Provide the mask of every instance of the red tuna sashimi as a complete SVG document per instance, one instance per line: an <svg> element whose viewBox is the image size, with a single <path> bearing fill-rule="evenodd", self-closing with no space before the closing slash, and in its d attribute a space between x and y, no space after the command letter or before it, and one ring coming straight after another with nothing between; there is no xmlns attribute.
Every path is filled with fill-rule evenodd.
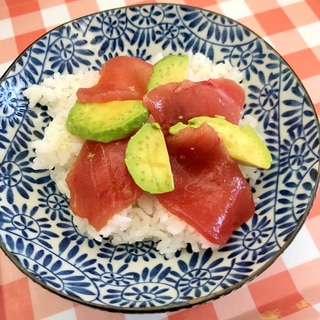
<svg viewBox="0 0 320 320"><path fill-rule="evenodd" d="M197 82L186 80L182 82L173 82L159 86L151 90L144 96L143 100L145 105L149 110L156 122L160 123L165 135L170 127L180 121L186 123L191 118L199 116L208 116L212 117L217 115L224 116L230 123L238 124L242 113L245 100L245 93L242 87L232 80L222 78L220 79L213 79Z"/></svg>
<svg viewBox="0 0 320 320"><path fill-rule="evenodd" d="M109 220L115 214L131 205L141 196L143 191L135 184L125 165L124 159L127 140L120 140L106 144L92 141L86 141L83 146L76 160L68 174L66 180L70 190L70 207L73 213L83 218L87 218L90 224L99 230L106 225Z"/></svg>
<svg viewBox="0 0 320 320"><path fill-rule="evenodd" d="M80 102L105 102L119 100L142 100L143 95L146 93L147 84L153 70L153 66L149 63L139 58L126 56L117 56L105 62L100 71L100 78L97 84L89 88L80 88L77 92L77 97Z"/></svg>
<svg viewBox="0 0 320 320"><path fill-rule="evenodd" d="M226 243L234 230L246 221L254 214L255 208L251 188L243 176L237 164L229 155L224 145L213 128L206 124L202 124L198 129L189 127L172 136L167 136L167 142L174 179L175 189L171 192L157 195L160 202L166 209L193 227L212 243L221 245Z"/></svg>

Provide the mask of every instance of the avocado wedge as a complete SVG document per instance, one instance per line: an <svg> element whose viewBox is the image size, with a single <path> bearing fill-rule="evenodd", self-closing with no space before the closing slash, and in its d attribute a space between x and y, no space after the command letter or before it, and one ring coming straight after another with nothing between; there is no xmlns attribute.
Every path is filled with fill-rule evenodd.
<svg viewBox="0 0 320 320"><path fill-rule="evenodd" d="M186 55L168 55L157 62L154 66L153 71L149 80L147 87L147 92L154 88L160 85L166 84L172 82L179 82L187 79L188 71L188 67L189 57Z"/></svg>
<svg viewBox="0 0 320 320"><path fill-rule="evenodd" d="M68 114L66 125L69 132L88 140L103 142L105 143L127 137L133 132L141 127L145 123L149 116L149 113L147 109L140 100L126 100L124 101L115 101L99 103L82 103L77 101Z"/></svg>
<svg viewBox="0 0 320 320"><path fill-rule="evenodd" d="M265 144L252 127L248 125L241 127L228 122L225 118L220 116L212 117L200 116L202 117L196 117L189 120L187 125L180 122L170 128L169 131L173 135L187 126L198 127L205 122L216 130L220 138L225 145L231 157L240 163L244 165L252 166L264 169L269 169L271 165L272 161L271 153L270 152Z"/></svg>
<svg viewBox="0 0 320 320"><path fill-rule="evenodd" d="M129 172L136 183L143 190L153 194L158 194L168 192L174 190L174 184L169 157L163 133L158 123L146 123L131 137L128 143L125 156L125 162Z"/></svg>

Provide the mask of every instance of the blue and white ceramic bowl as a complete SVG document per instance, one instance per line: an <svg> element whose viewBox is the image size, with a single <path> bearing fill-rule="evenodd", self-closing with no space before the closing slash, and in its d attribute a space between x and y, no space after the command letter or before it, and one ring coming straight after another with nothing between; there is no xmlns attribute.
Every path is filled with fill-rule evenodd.
<svg viewBox="0 0 320 320"><path fill-rule="evenodd" d="M227 294L251 280L268 268L289 245L303 224L311 207L318 184L319 142L319 124L312 104L303 86L290 67L269 45L247 28L222 15L192 7L166 4L155 4L121 8L89 15L69 22L44 35L19 56L1 80L0 95L0 246L13 262L32 279L51 291L80 303L112 311L129 312L160 312L192 306ZM27 101L23 96L23 90L31 84L38 83L55 72L72 73L80 69L99 69L105 60L116 55L130 55L148 59L160 51L166 54L191 52L201 52L216 62L226 60L244 72L247 97L245 112L258 120L258 128L272 153L273 163L270 170L261 170L253 191L260 198L254 217L233 233L229 242L218 251L208 250L194 253L187 249L168 260L156 253L153 242L114 246L107 240L101 244L82 236L76 231L68 207L68 199L60 194L46 171L33 171L30 164L35 156L29 142L40 137L50 118L41 108L29 110Z"/></svg>

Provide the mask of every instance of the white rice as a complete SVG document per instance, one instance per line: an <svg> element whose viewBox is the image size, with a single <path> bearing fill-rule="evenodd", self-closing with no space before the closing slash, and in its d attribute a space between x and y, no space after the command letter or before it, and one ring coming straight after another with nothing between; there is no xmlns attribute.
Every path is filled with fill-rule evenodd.
<svg viewBox="0 0 320 320"><path fill-rule="evenodd" d="M69 190L65 181L66 176L69 170L81 148L83 141L82 139L69 133L66 128L65 122L69 111L76 101L76 92L79 87L90 87L98 81L99 76L97 72L81 72L70 75L61 75L57 73L51 78L47 78L39 85L34 85L25 90L24 94L29 100L30 109L35 107L38 103L48 107L48 113L53 119L45 130L44 138L33 142L31 146L35 149L36 155L33 166L34 169L49 169L52 178L56 183L60 191L69 197ZM201 248L216 247L191 227L162 207L155 196L145 193L134 205L115 215L102 230L98 231L88 224L88 220L73 216L74 222L77 226L80 233L101 242L103 238L110 237L113 244L130 243L150 239L157 241L157 248L160 253L170 257L178 250L186 247L188 243L192 246L193 251L197 252ZM239 82L244 78L242 74L227 62L216 65L202 54L190 55L188 79L195 81L199 81L211 78L225 77ZM161 54L155 57L152 63L162 58ZM250 176L255 173L250 168Z"/></svg>
<svg viewBox="0 0 320 320"><path fill-rule="evenodd" d="M33 85L26 89L24 94L29 100L29 105L31 109L38 103L48 108L47 112L53 119L45 130L44 139L33 141L32 146L36 152L36 157L33 164L33 169L49 169L52 178L56 183L60 191L69 197L69 190L65 182L65 178L72 164L75 160L82 146L84 139L71 134L67 131L65 123L69 111L76 101L76 92L79 87L89 87L93 85L98 81L99 77L97 72L81 72L70 75L61 75L57 73L51 78L47 78L39 85Z"/></svg>

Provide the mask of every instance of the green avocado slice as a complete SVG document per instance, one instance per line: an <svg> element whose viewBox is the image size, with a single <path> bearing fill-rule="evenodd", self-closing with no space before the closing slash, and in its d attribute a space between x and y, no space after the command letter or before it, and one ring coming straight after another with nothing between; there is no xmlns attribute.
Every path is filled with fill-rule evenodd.
<svg viewBox="0 0 320 320"><path fill-rule="evenodd" d="M146 123L131 137L126 148L125 161L128 170L136 184L143 190L153 194L158 194L172 191L174 188L174 184L169 157L163 133L158 123Z"/></svg>
<svg viewBox="0 0 320 320"><path fill-rule="evenodd" d="M99 103L81 103L77 101L70 111L66 122L67 130L71 133L86 139L105 143L125 138L129 136L133 132L141 127L147 120L149 116L149 112L141 100L126 100L124 101L115 101Z"/></svg>
<svg viewBox="0 0 320 320"><path fill-rule="evenodd" d="M188 125L179 122L168 130L173 135L187 126L198 127L204 122L214 128L218 133L220 138L226 147L231 157L242 164L256 167L264 169L269 169L271 165L272 161L271 153L265 144L252 127L248 125L241 127L228 122L225 118L220 116L212 117L201 116L193 118L188 121Z"/></svg>
<svg viewBox="0 0 320 320"><path fill-rule="evenodd" d="M166 84L172 82L180 82L187 79L188 71L188 67L189 57L186 55L168 55L157 62L154 66L153 71L149 80L147 87L147 92L154 88L160 85Z"/></svg>

